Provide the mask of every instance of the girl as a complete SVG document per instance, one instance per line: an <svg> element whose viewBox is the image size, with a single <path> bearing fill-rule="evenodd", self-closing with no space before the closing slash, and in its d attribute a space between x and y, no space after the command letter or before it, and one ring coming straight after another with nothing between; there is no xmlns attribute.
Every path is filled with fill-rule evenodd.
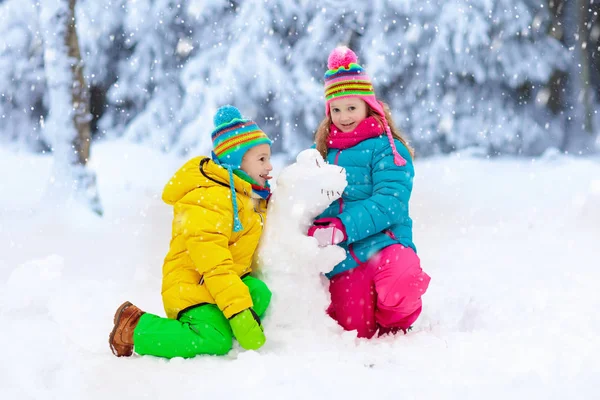
<svg viewBox="0 0 600 400"><path fill-rule="evenodd" d="M115 313L113 329L109 337L110 348L116 356L129 356L134 352L169 358L176 357L191 357L201 354L223 355L230 351L234 336L244 349L259 349L266 341L260 320L270 301L271 293L263 282L249 275L251 262L262 232L271 176L270 149L271 141L254 122L243 118L235 107L226 106L219 109L214 119L215 127L212 133L213 148L212 159L205 157L196 157L184 164L166 185L162 197L174 210L170 248L163 265L162 299L168 319L145 313L129 302L123 303Z"/></svg>
<svg viewBox="0 0 600 400"><path fill-rule="evenodd" d="M315 136L316 147L327 161L346 168L348 184L341 198L329 206L315 221L307 234L316 238L321 246L338 244L347 250L347 257L329 273L331 302L328 312L345 330L356 330L358 337L372 338L377 331L379 335L408 330L421 313L422 305L421 297L428 288L430 277L422 271L412 238L412 221L409 215L409 199L411 194L414 172L412 160L413 152L395 127L388 106L376 99L371 81L365 70L358 64L356 54L346 47L338 47L330 54L325 79L326 117L320 125Z"/></svg>

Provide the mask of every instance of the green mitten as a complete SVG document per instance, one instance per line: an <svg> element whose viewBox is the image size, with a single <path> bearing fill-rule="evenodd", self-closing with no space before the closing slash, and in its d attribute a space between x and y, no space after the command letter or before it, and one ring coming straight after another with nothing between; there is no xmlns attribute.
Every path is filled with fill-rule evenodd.
<svg viewBox="0 0 600 400"><path fill-rule="evenodd" d="M264 344L266 340L261 323L259 318L253 309L249 308L229 318L230 324L234 335L241 347L247 350L257 350Z"/></svg>

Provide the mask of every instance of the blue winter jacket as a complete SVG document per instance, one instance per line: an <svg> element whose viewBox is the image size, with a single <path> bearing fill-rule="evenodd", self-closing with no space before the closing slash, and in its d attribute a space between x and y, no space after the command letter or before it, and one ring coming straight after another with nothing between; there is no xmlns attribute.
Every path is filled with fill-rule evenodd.
<svg viewBox="0 0 600 400"><path fill-rule="evenodd" d="M398 140L394 140L398 152L406 161L405 166L397 166L394 162L392 150L387 135L383 135L365 140L352 147L343 150L330 148L327 155L327 161L332 164L340 165L346 169L348 184L341 198L329 206L318 218L337 217L344 223L348 239L340 244L347 252L347 258L326 275L330 279L337 274L354 268L363 263L380 250L392 244L400 244L417 250L412 240L412 221L409 215L409 201L412 189L414 170L409 150Z"/></svg>

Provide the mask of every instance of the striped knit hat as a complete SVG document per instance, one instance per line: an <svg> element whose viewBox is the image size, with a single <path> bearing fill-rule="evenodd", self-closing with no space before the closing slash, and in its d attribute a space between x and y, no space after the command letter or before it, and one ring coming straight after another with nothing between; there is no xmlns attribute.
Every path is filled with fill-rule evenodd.
<svg viewBox="0 0 600 400"><path fill-rule="evenodd" d="M212 159L218 164L227 169L229 176L229 182L232 200L234 216L233 231L237 232L243 229L238 213L237 199L234 182L233 170L240 169L244 155L251 148L258 145L265 144L271 145L272 141L267 136L252 120L243 118L239 110L231 105L227 105L218 109L214 117L214 122L215 128L211 135L213 143Z"/></svg>
<svg viewBox="0 0 600 400"><path fill-rule="evenodd" d="M216 157L221 165L227 165L234 169L239 169L241 165L243 157L248 150L253 147L262 144L272 144L272 142L256 123L249 119L243 119L239 110L231 105L227 105L218 109L214 119L215 128L212 133L213 149L213 159Z"/></svg>
<svg viewBox="0 0 600 400"><path fill-rule="evenodd" d="M355 53L349 47L341 46L334 49L330 54L328 58L328 66L329 70L325 73L325 86L326 114L329 115L330 101L337 99L355 96L359 97L363 100L375 111L383 117L385 116L382 106L376 98L371 80L364 69L357 63L358 59Z"/></svg>
<svg viewBox="0 0 600 400"><path fill-rule="evenodd" d="M375 95L373 86L369 77L364 69L357 63L358 59L357 55L350 49L344 46L341 46L334 49L330 54L328 58L328 66L329 70L325 73L325 83L326 115L330 115L330 102L334 100L349 97L359 97L369 105L371 109L381 116L384 124L384 129L389 141L394 157L394 163L399 166L405 165L406 162L399 154L394 143L394 139L383 108L383 104L378 101Z"/></svg>

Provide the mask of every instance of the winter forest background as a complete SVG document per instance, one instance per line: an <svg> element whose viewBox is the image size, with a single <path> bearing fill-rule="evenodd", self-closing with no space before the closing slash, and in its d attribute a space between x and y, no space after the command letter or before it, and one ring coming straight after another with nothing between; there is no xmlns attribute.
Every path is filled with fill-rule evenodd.
<svg viewBox="0 0 600 400"><path fill-rule="evenodd" d="M94 142L122 138L176 155L209 154L212 117L218 107L230 102L254 119L275 141L274 151L290 159L312 143L312 134L323 116L322 80L329 51L342 43L355 50L373 78L379 98L390 104L397 124L404 131L420 158L470 148L484 155L538 156L550 148L576 156L598 151L598 94L600 90L600 8L598 0L412 0L357 2L348 0L330 1L251 0L241 1L114 0L101 2L88 0L0 0L0 125L0 144L11 150L54 154L54 191L59 194L70 188L84 195L97 213L102 213L93 172L86 168Z"/></svg>
<svg viewBox="0 0 600 400"><path fill-rule="evenodd" d="M254 117L276 141L275 151L294 155L311 142L312 135L323 114L322 80L329 51L341 43L353 48L374 79L378 96L391 105L397 123L410 139L420 157L475 146L490 155L507 154L538 155L550 147L574 153L593 151L600 120L598 116L600 25L598 0L437 0L359 1L257 0L238 1L116 0L108 1L76 0L0 0L0 109L0 139L3 146L37 152L54 150L57 141L43 129L52 111L52 62L48 58L55 36L67 33L56 26L61 14L74 8L75 31L79 46L85 102L89 99L89 125L92 141L124 137L167 152L206 153L210 148L209 133L215 108L228 102L239 107L245 115ZM62 20L65 27L71 19Z"/></svg>

